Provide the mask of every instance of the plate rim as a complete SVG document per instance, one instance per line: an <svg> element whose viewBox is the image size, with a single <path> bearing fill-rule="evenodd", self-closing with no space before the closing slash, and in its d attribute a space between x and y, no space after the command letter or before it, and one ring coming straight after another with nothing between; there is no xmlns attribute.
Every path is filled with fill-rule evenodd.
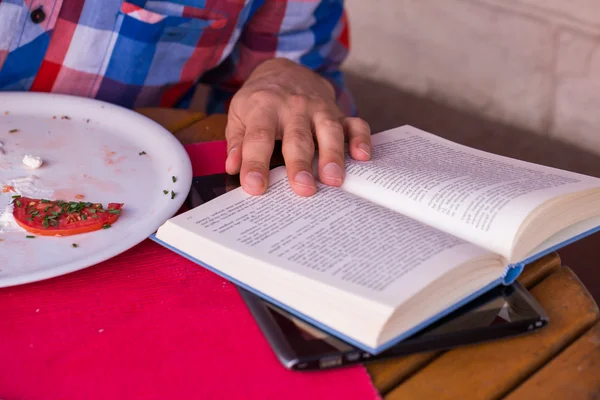
<svg viewBox="0 0 600 400"><path fill-rule="evenodd" d="M91 267L118 256L146 240L167 220L176 215L183 205L190 191L193 177L192 162L183 144L168 130L157 122L142 114L128 108L96 99L66 94L35 92L0 92L0 104L7 104L0 112L11 111L11 103L16 100L33 102L40 101L53 101L52 107L56 107L61 102L63 107L77 101L79 108L86 105L102 108L105 113L113 111L129 119L132 123L152 126L157 135L162 134L172 148L172 155L180 160L182 170L177 172L178 180L184 189L179 189L178 195L168 207L168 217L154 220L146 229L136 229L119 241L107 244L107 246L92 254L83 256L58 267L54 267L6 277L0 277L0 288L22 285L52 279ZM34 110L31 114L37 114Z"/></svg>

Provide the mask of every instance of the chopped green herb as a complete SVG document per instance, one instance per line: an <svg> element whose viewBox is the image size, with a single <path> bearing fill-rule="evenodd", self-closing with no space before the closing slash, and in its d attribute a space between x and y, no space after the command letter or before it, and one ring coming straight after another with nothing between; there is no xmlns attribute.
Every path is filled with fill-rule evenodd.
<svg viewBox="0 0 600 400"><path fill-rule="evenodd" d="M174 191L171 191L171 199L174 199L176 194L175 193Z"/></svg>
<svg viewBox="0 0 600 400"><path fill-rule="evenodd" d="M95 214L91 217L94 219L98 219L98 215Z"/></svg>
<svg viewBox="0 0 600 400"><path fill-rule="evenodd" d="M15 133L19 132L19 129L12 129L8 131L10 132L8 133Z"/></svg>
<svg viewBox="0 0 600 400"><path fill-rule="evenodd" d="M76 243L72 243L72 247L75 248L79 247L78 246Z"/></svg>
<svg viewBox="0 0 600 400"><path fill-rule="evenodd" d="M174 176L172 176L172 181L174 184L177 180L178 179Z"/></svg>
<svg viewBox="0 0 600 400"><path fill-rule="evenodd" d="M21 203L19 200L15 200L15 204L19 207L21 207L22 204Z"/></svg>
<svg viewBox="0 0 600 400"><path fill-rule="evenodd" d="M82 221L83 220L87 220L87 218L86 214L81 214Z"/></svg>
<svg viewBox="0 0 600 400"><path fill-rule="evenodd" d="M112 209L108 211L111 214L120 214L121 212L121 210L119 209Z"/></svg>
<svg viewBox="0 0 600 400"><path fill-rule="evenodd" d="M169 191L167 190L163 190L163 192L165 195L169 193Z"/></svg>
<svg viewBox="0 0 600 400"><path fill-rule="evenodd" d="M141 156L142 155L146 155L147 153L145 151L142 151L138 154Z"/></svg>
<svg viewBox="0 0 600 400"><path fill-rule="evenodd" d="M111 227L112 226L108 223L105 223L102 228L105 229L107 229Z"/></svg>
<svg viewBox="0 0 600 400"><path fill-rule="evenodd" d="M96 209L92 208L91 208L87 211L93 214L94 214L98 211Z"/></svg>
<svg viewBox="0 0 600 400"><path fill-rule="evenodd" d="M52 202L46 199L41 199L40 202L43 203L50 203Z"/></svg>
<svg viewBox="0 0 600 400"><path fill-rule="evenodd" d="M34 218L30 217L25 220L29 221L32 221L33 219Z"/></svg>
<svg viewBox="0 0 600 400"><path fill-rule="evenodd" d="M15 199L19 198L22 196L20 195L13 195L12 198Z"/></svg>
<svg viewBox="0 0 600 400"><path fill-rule="evenodd" d="M47 218L44 218L42 223L44 228L48 229L47 228L49 227L49 223Z"/></svg>
<svg viewBox="0 0 600 400"><path fill-rule="evenodd" d="M31 238L35 238L35 236L29 235L27 235L26 238L31 239Z"/></svg>

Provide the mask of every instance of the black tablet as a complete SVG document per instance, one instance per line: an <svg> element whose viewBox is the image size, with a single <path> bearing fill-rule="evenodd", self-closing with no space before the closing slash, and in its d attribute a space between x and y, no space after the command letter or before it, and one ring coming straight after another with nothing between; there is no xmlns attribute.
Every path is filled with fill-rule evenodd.
<svg viewBox="0 0 600 400"><path fill-rule="evenodd" d="M547 324L548 319L544 311L531 294L518 283L508 286L498 287L382 353L375 356L354 347L297 318L276 306L241 288L238 289L276 355L283 365L290 369L299 370L327 369L406 355L419 352L448 349L496 339L514 336L540 329Z"/></svg>
<svg viewBox="0 0 600 400"><path fill-rule="evenodd" d="M425 351L446 349L525 333L541 328L547 324L548 319L544 311L531 294L518 283L512 285L498 287L447 316L441 320L377 356L361 351L342 341L289 314L283 310L242 289L238 288L253 315L277 356L287 368L301 370L325 369L387 358ZM194 178L188 200L188 207L194 208L240 186L238 177L225 174L217 174ZM282 162L272 162L273 168Z"/></svg>

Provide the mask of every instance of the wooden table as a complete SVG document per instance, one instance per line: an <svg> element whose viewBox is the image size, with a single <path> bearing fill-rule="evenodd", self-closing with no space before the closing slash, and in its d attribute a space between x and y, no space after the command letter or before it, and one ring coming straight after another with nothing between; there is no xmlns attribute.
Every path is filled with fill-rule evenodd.
<svg viewBox="0 0 600 400"><path fill-rule="evenodd" d="M568 267L562 266L558 254L551 254L526 268L519 281L527 287L547 312L551 321L547 327L533 334L460 348L444 352L428 352L391 360L369 364L367 368L376 387L386 400L407 399L577 399L600 399L600 314L597 305L587 290ZM163 125L185 144L189 143L224 139L226 117L222 115L207 117L201 113L184 110L142 109L137 110Z"/></svg>

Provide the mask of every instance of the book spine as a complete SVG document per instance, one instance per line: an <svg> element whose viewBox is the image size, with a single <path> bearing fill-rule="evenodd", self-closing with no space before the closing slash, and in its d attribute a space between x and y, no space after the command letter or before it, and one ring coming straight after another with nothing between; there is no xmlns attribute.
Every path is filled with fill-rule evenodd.
<svg viewBox="0 0 600 400"><path fill-rule="evenodd" d="M524 268L524 264L520 263L518 264L511 264L506 267L502 277L504 286L505 285L509 285L513 283L519 276L523 270Z"/></svg>

